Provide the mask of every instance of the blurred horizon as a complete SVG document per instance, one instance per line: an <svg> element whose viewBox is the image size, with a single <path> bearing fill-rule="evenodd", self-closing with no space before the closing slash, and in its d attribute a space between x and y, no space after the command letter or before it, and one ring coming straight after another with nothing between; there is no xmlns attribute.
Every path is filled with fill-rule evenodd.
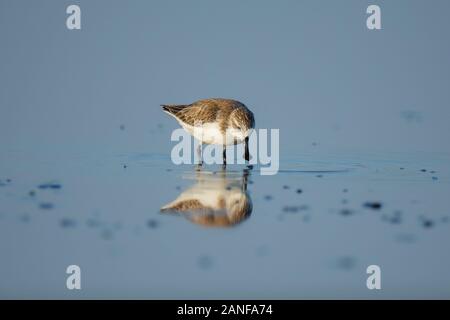
<svg viewBox="0 0 450 320"><path fill-rule="evenodd" d="M126 151L170 153L170 132L179 125L161 111L159 105L163 103L190 103L203 98L222 97L241 100L254 112L258 128L280 128L281 155L307 152L313 142L320 151L358 150L369 152L450 152L446 139L450 134L449 118L450 48L446 15L450 10L449 1L434 1L432 5L425 1L377 1L382 11L382 30L371 31L366 28L366 7L373 2L351 0L341 3L329 1L229 1L225 2L195 1L129 1L125 7L121 1L1 1L0 20L1 49L0 54L0 143L5 150L89 151ZM82 13L82 30L67 30L65 8L73 3L80 5ZM127 128L123 137L110 138L122 124Z"/></svg>

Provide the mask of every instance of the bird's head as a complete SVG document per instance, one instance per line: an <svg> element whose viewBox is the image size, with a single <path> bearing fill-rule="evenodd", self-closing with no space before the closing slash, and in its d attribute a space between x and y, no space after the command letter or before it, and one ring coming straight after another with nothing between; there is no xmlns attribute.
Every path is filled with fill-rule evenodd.
<svg viewBox="0 0 450 320"><path fill-rule="evenodd" d="M254 117L252 112L246 108L242 108L235 110L231 113L229 121L230 121L230 133L233 137L239 141L242 141L251 134L255 126L255 122Z"/></svg>

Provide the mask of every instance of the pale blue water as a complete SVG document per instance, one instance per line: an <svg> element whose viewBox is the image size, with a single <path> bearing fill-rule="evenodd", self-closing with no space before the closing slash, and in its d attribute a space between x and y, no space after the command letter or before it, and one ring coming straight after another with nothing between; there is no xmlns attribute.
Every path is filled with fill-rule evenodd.
<svg viewBox="0 0 450 320"><path fill-rule="evenodd" d="M250 174L247 190L253 204L250 216L230 228L206 227L190 221L187 215L160 213L159 209L197 182L195 167L179 167L171 165L168 157L156 154L109 154L53 156L44 155L40 158L18 153L2 156L2 172L8 172L12 181L4 183L0 190L2 207L0 216L2 297L69 298L73 297L106 298L438 298L448 298L450 279L446 271L450 268L448 195L449 189L448 156L423 157L419 154L409 155L308 155L290 159L276 176L260 176L256 167ZM65 266L76 264L82 268L82 291L70 293L65 287ZM372 263L382 267L382 290L377 293L365 288L365 268ZM225 178L232 181L240 178L239 167L229 168ZM39 189L39 185L48 181L62 185L60 189ZM382 202L381 210L372 210L362 206L368 201ZM202 170L203 175L221 174L220 166ZM52 203L53 209L40 209L41 203ZM426 221L431 221L431 227L425 227Z"/></svg>
<svg viewBox="0 0 450 320"><path fill-rule="evenodd" d="M365 10L371 1L196 1L128 1L78 1L82 10L82 31L68 31L65 26L66 4L59 1L0 1L0 298L450 298L449 146L450 54L448 15L449 1L377 1L382 8L383 30L374 32L365 29ZM243 167L230 166L225 173L215 166L196 171L194 166L174 166L170 160L170 134L178 125L160 110L160 103L188 103L206 97L225 97L241 100L255 113L257 128L280 128L280 172L273 176L260 176L258 165L248 174L246 191L242 186L244 179ZM160 213L160 208L200 183L207 176L209 190L238 192L251 206L251 212L234 216L228 228L200 226L201 217L190 214ZM66 290L66 269L69 264L78 264L82 271L82 291ZM377 263L382 269L382 289L378 291L366 289L366 266ZM365 204L382 204L379 210L368 208Z"/></svg>

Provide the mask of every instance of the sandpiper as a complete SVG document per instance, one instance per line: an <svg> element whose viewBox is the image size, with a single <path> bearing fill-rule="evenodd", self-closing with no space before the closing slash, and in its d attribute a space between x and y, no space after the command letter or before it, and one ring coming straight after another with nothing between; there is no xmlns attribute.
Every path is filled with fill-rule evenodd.
<svg viewBox="0 0 450 320"><path fill-rule="evenodd" d="M245 152L244 157L246 161L250 160L248 143L250 134L255 125L254 115L244 104L238 101L229 99L213 98L215 99L203 99L187 105L161 105L164 111L174 117L184 129L201 142L197 151L199 154L199 159L201 159L202 143L223 145L223 164L226 165L226 146L245 142Z"/></svg>

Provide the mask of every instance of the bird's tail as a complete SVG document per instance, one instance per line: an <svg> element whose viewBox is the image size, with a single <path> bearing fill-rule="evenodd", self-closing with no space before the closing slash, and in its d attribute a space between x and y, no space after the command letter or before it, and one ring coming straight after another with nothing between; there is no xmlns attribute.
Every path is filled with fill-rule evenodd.
<svg viewBox="0 0 450 320"><path fill-rule="evenodd" d="M161 105L164 111L172 115L177 115L177 113L188 106L189 105Z"/></svg>

